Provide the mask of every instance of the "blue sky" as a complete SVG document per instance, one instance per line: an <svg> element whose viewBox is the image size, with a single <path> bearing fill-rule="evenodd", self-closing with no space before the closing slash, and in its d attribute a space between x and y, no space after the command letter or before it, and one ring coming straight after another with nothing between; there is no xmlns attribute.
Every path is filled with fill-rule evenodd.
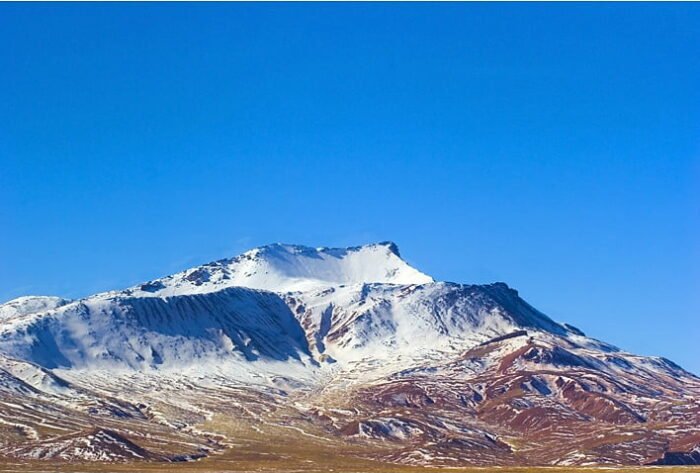
<svg viewBox="0 0 700 473"><path fill-rule="evenodd" d="M700 6L694 4L622 4L2 4L0 13L0 301L26 294L54 294L74 297L125 286L274 241L339 247L394 239L409 262L440 279L462 282L506 281L536 307L593 335L637 353L663 355L700 374L697 340L700 312Z"/></svg>

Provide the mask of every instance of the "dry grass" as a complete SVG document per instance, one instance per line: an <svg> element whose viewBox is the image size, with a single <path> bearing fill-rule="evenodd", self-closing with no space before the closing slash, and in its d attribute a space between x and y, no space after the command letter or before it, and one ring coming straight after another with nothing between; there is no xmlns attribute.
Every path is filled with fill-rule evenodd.
<svg viewBox="0 0 700 473"><path fill-rule="evenodd" d="M285 473L433 473L483 473L488 472L505 473L633 473L642 471L666 473L700 473L700 467L632 467L620 468L528 467L436 468L395 465L357 457L378 453L382 450L352 443L328 443L321 439L314 439L302 435L290 436L288 430L276 427L263 434L246 430L245 440L229 446L224 452L195 462L167 464L138 462L119 464L35 462L4 462L0 458L0 472L25 473L53 472L58 473L207 473L234 472Z"/></svg>
<svg viewBox="0 0 700 473"><path fill-rule="evenodd" d="M314 473L367 473L482 473L487 472L510 473L634 473L642 471L652 473L700 473L700 467L642 467L604 468L588 467L584 468L568 467L496 467L474 468L437 468L398 466L382 464L351 464L343 461L326 463L322 465L310 463L300 465L296 462L289 463L282 459L270 461L262 459L239 462L220 459L208 459L200 462L172 464L153 464L143 463L113 464L67 463L61 464L45 462L0 463L0 472L25 473L63 472L80 473L217 473L221 472Z"/></svg>
<svg viewBox="0 0 700 473"><path fill-rule="evenodd" d="M320 426L300 418L298 412L281 407L274 410L274 420L263 416L252 427L250 419L239 417L234 411L223 414L219 413L196 427L219 434L228 439L228 444L225 449L199 461L174 464L138 462L115 464L78 462L32 461L20 461L0 458L0 472L27 473L216 473L222 472L303 473L475 473L493 472L498 473L631 473L640 472L679 473L700 473L700 467L626 467L622 468L532 467L476 467L454 468L405 466L369 459L379 457L396 447L378 442L368 444L335 437L329 439ZM194 445L187 447L175 441L162 443L162 453L173 454L193 451ZM151 448L159 446L154 441L144 446ZM143 443L144 439L139 437L138 442Z"/></svg>

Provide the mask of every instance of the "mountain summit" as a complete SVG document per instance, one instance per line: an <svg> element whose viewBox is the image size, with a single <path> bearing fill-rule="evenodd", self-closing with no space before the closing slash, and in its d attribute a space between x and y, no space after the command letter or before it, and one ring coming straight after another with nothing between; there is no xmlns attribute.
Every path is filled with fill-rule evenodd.
<svg viewBox="0 0 700 473"><path fill-rule="evenodd" d="M592 338L572 326L554 321L530 305L506 284L470 285L437 281L406 263L393 243L387 242L347 248L319 248L282 244L269 245L128 288L72 301L54 297L27 297L0 304L0 455L22 458L96 459L120 462L125 456L152 461L201 458L212 452L227 455L229 440L244 440L269 455L279 455L272 445L286 445L300 434L366 461L437 466L619 464L691 461L700 445L700 379L666 359L634 355Z"/></svg>
<svg viewBox="0 0 700 473"><path fill-rule="evenodd" d="M235 286L279 292L304 291L317 288L368 283L399 284L419 284L433 282L432 278L409 266L400 256L397 246L391 241L348 248L313 248L299 245L273 244L253 249L233 258L217 261L184 271L168 277L153 281L141 286L141 290L158 295L171 295L207 292Z"/></svg>

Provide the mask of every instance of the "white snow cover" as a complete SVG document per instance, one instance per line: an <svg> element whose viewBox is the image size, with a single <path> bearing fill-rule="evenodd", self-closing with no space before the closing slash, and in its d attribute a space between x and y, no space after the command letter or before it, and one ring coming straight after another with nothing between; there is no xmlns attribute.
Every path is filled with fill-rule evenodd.
<svg viewBox="0 0 700 473"><path fill-rule="evenodd" d="M67 382L53 374L51 371L29 362L10 358L0 355L0 379L4 379L17 385L23 386L29 391L35 390L44 394L65 395L69 395L76 396ZM0 391L3 390L2 382L0 382Z"/></svg>
<svg viewBox="0 0 700 473"><path fill-rule="evenodd" d="M438 282L410 266L401 258L395 244L387 242L343 249L274 244L254 249L234 258L213 262L121 291L108 292L72 302L58 298L20 298L0 306L0 354L50 369L161 371L225 371L242 380L260 373L290 375L298 379L316 376L319 371L331 371L341 364L369 361L399 369L416 365L414 361L462 351L514 332L526 330L529 336L554 337L604 358L618 349L589 338L572 327L556 323L521 299L516 291L501 283L480 286ZM15 368L9 371L33 388L44 389L53 382L40 370ZM624 369L627 358L609 357L611 370ZM676 369L656 361L648 366L659 370Z"/></svg>
<svg viewBox="0 0 700 473"><path fill-rule="evenodd" d="M197 364L215 366L220 359L235 361L254 361L262 358L269 361L299 360L307 351L304 334L290 311L276 294L243 288L229 288L215 293L174 296L165 298L115 297L96 296L72 303L50 312L8 321L0 326L0 352L15 358L31 361L48 368L90 368L147 370L161 368L178 370Z"/></svg>
<svg viewBox="0 0 700 473"><path fill-rule="evenodd" d="M510 291L505 285L467 286L450 283L438 282L422 285L403 285L367 284L329 288L290 294L284 297L310 335L311 351L328 355L337 360L353 360L363 358L393 358L399 355L409 356L422 351L436 349L449 350L469 347L528 326L538 330L547 329L563 331L560 326L541 316L552 325L550 327L533 313L517 321L504 305ZM526 311L526 307L519 307L519 315Z"/></svg>
<svg viewBox="0 0 700 473"><path fill-rule="evenodd" d="M400 257L396 245L390 241L351 248L313 248L299 245L275 244L253 249L235 258L217 261L194 268L132 288L133 294L161 296L209 292L235 286L279 292L304 291L332 286L368 283L401 284L420 284L432 282L432 278L410 266Z"/></svg>
<svg viewBox="0 0 700 473"><path fill-rule="evenodd" d="M0 322L12 318L19 317L30 314L54 309L70 302L69 300L63 298L51 296L24 296L9 301L0 305Z"/></svg>

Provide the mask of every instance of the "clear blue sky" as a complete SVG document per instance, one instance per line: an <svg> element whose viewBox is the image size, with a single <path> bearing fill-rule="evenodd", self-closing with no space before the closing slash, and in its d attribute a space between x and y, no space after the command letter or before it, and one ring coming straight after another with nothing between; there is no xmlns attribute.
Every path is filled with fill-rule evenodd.
<svg viewBox="0 0 700 473"><path fill-rule="evenodd" d="M547 314L633 352L666 356L700 373L700 4L131 4L1 4L0 13L0 301L26 294L54 294L75 297L126 286L273 241L342 247L391 238L411 263L440 279L462 282L505 281Z"/></svg>

